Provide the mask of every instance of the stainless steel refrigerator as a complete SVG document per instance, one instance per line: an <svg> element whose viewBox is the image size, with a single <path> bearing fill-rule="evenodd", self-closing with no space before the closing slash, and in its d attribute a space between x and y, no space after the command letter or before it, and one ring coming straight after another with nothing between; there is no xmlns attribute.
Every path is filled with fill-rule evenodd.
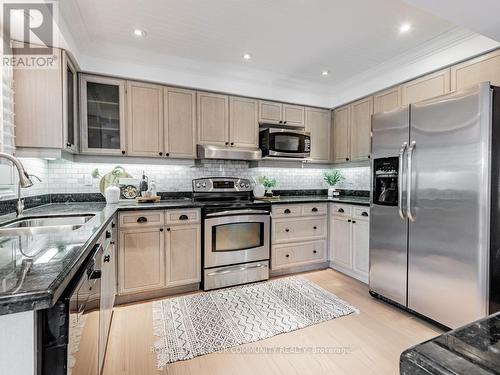
<svg viewBox="0 0 500 375"><path fill-rule="evenodd" d="M371 200L370 241L370 265L369 282L371 294L389 300L447 327L454 328L482 317L498 309L499 261L499 184L499 107L498 88L483 83L472 88L373 116L372 121L372 163L373 187Z"/></svg>

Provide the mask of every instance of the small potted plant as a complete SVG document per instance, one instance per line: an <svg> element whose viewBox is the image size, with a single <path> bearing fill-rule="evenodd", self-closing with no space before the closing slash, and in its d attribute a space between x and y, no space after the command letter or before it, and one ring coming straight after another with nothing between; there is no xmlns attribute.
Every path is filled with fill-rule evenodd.
<svg viewBox="0 0 500 375"><path fill-rule="evenodd" d="M264 186L266 190L265 195L267 197L272 197L273 195L272 188L276 187L277 183L276 179L271 179L265 176L259 178L259 182Z"/></svg>
<svg viewBox="0 0 500 375"><path fill-rule="evenodd" d="M328 197L331 197L338 194L335 187L336 184L345 179L339 169L333 169L335 170L331 170L324 173L324 181L329 185L328 192Z"/></svg>

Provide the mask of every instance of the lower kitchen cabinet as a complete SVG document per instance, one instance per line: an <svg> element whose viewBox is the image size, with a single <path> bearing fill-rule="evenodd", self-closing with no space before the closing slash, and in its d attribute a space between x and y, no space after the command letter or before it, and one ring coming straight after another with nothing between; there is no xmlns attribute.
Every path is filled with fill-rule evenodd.
<svg viewBox="0 0 500 375"><path fill-rule="evenodd" d="M333 268L366 283L368 282L369 262L369 208L345 205L330 204L330 257L332 269Z"/></svg>
<svg viewBox="0 0 500 375"><path fill-rule="evenodd" d="M120 230L119 241L119 265L118 269L119 277L119 293L124 294L148 291L165 287L165 265L164 260L165 252L163 227L149 228L140 227L132 229Z"/></svg>
<svg viewBox="0 0 500 375"><path fill-rule="evenodd" d="M168 227L165 232L166 254L166 287L172 287L201 282L201 267L200 224L195 225L179 225Z"/></svg>
<svg viewBox="0 0 500 375"><path fill-rule="evenodd" d="M323 266L327 259L327 203L320 203L318 204L309 204L275 205L272 209L272 236L271 267L273 271L279 270L282 273L288 273L310 269L318 268Z"/></svg>

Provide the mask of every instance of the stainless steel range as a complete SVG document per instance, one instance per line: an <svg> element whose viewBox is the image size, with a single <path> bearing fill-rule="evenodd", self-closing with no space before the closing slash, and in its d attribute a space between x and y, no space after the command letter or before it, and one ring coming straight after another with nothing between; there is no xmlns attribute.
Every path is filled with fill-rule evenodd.
<svg viewBox="0 0 500 375"><path fill-rule="evenodd" d="M202 212L203 224L202 228L203 246L203 289L208 290L269 279L270 239L270 217L271 207L268 202L257 201L253 199L252 188L250 181L246 179L223 177L193 179L193 188L194 198L198 203L202 203Z"/></svg>

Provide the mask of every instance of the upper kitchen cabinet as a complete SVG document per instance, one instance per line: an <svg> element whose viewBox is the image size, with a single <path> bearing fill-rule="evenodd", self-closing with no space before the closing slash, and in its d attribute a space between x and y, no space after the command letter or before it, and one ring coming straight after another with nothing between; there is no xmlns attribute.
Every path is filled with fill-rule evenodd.
<svg viewBox="0 0 500 375"><path fill-rule="evenodd" d="M84 153L108 155L119 154L126 154L125 129L125 88L126 84L124 80L88 75L80 75L80 104L81 126L81 152Z"/></svg>
<svg viewBox="0 0 500 375"><path fill-rule="evenodd" d="M305 107L301 106L267 101L259 101L259 123L264 124L275 124L292 126L303 127L305 126Z"/></svg>
<svg viewBox="0 0 500 375"><path fill-rule="evenodd" d="M165 149L165 156L173 158L196 158L196 91L174 88L164 88L164 127Z"/></svg>
<svg viewBox="0 0 500 375"><path fill-rule="evenodd" d="M306 108L305 113L305 129L311 133L311 153L310 158L315 161L330 162L330 156L331 124L331 111L322 109L312 108Z"/></svg>
<svg viewBox="0 0 500 375"><path fill-rule="evenodd" d="M462 63L454 66L451 69L451 90L454 91L463 89L485 81L490 81L492 85L500 86L500 50L496 50L496 51Z"/></svg>
<svg viewBox="0 0 500 375"><path fill-rule="evenodd" d="M65 149L69 151L77 151L76 119L77 107L77 99L76 68L64 51L54 48L55 60L55 66L49 69L14 69L13 73L14 83L14 105L16 128L16 147L20 149L25 148L48 149Z"/></svg>
<svg viewBox="0 0 500 375"><path fill-rule="evenodd" d="M231 146L240 147L247 147L254 148L258 147L258 105L257 100L239 97L230 97L230 101L229 105L230 111L230 116L229 141Z"/></svg>
<svg viewBox="0 0 500 375"><path fill-rule="evenodd" d="M419 102L428 99L449 93L450 91L450 69L445 69L434 73L429 74L409 82L402 85L402 104L405 105Z"/></svg>
<svg viewBox="0 0 500 375"><path fill-rule="evenodd" d="M401 106L401 86L397 86L377 93L373 95L373 113L378 113L390 111L395 109Z"/></svg>
<svg viewBox="0 0 500 375"><path fill-rule="evenodd" d="M333 117L333 141L332 139L333 147L333 162L338 163L349 161L349 146L350 124L350 119L351 115L350 110L350 105L341 107L334 110Z"/></svg>
<svg viewBox="0 0 500 375"><path fill-rule="evenodd" d="M145 83L128 81L126 93L127 101L127 153L131 156L163 156L163 150L163 87Z"/></svg>
<svg viewBox="0 0 500 375"><path fill-rule="evenodd" d="M229 146L229 96L204 92L198 92L197 97L198 143L201 144L205 144L223 146Z"/></svg>
<svg viewBox="0 0 500 375"><path fill-rule="evenodd" d="M368 97L351 104L350 127L350 160L357 161L366 160L370 158L371 148L371 118L373 111L373 97Z"/></svg>

